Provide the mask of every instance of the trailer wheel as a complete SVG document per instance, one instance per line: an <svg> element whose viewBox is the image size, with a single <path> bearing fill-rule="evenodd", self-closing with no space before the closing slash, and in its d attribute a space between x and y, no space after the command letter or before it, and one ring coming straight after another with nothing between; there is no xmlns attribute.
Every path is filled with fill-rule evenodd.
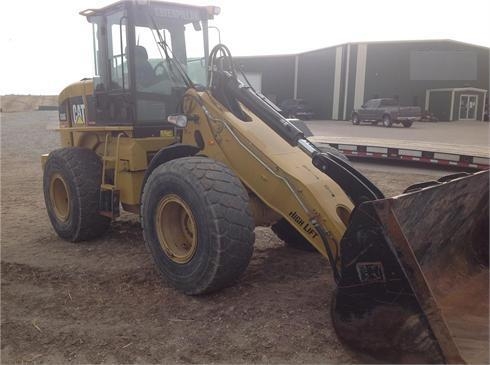
<svg viewBox="0 0 490 365"><path fill-rule="evenodd" d="M272 231L276 234L278 238L282 240L288 246L292 248L304 251L315 252L317 251L314 246L313 246L293 227L287 220L283 218L276 223L271 226Z"/></svg>
<svg viewBox="0 0 490 365"><path fill-rule="evenodd" d="M43 178L43 186L45 202L49 218L56 233L62 238L72 242L76 242L93 239L102 235L109 228L111 220L98 214L98 207L102 169L102 163L96 153L89 149L78 147L62 148L51 152L45 166Z"/></svg>
<svg viewBox="0 0 490 365"><path fill-rule="evenodd" d="M392 127L392 123L391 118L389 115L384 115L382 121L384 126L388 128Z"/></svg>
<svg viewBox="0 0 490 365"><path fill-rule="evenodd" d="M212 292L231 285L242 275L249 263L253 250L254 238L254 221L249 209L249 200L247 192L235 174L222 163L203 157L186 157L167 162L157 167L150 175L143 189L141 212L141 219L145 242L161 275L175 288L189 295L194 295Z"/></svg>

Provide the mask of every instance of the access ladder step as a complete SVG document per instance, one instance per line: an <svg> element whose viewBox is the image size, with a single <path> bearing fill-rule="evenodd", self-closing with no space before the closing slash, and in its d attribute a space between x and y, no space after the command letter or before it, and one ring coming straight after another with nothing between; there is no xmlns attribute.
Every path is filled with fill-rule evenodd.
<svg viewBox="0 0 490 365"><path fill-rule="evenodd" d="M116 190L117 190L115 186L116 185L108 184L101 184L101 190L109 191Z"/></svg>
<svg viewBox="0 0 490 365"><path fill-rule="evenodd" d="M113 185L104 184L109 188L104 188L104 186L101 186L99 205L99 214L108 217L112 219L116 218L120 216L120 192L118 189L114 189Z"/></svg>

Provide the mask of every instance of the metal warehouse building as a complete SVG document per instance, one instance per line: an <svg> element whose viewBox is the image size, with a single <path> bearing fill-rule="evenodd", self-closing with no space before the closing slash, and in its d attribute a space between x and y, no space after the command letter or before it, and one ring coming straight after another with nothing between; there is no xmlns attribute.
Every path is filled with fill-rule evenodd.
<svg viewBox="0 0 490 365"><path fill-rule="evenodd" d="M353 109L359 107L370 98L397 97L402 105L415 105L434 114L440 120L482 120L488 99L490 48L449 40L432 40L430 41L402 41L350 43L292 55L236 57L235 62L242 67L253 86L277 103L290 98L306 100L312 107L318 119L349 120Z"/></svg>

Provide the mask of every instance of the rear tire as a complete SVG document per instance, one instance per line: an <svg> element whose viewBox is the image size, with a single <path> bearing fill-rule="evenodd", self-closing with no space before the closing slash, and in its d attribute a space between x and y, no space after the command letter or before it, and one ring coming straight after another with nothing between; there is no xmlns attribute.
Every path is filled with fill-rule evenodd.
<svg viewBox="0 0 490 365"><path fill-rule="evenodd" d="M278 238L282 240L288 246L292 248L304 251L313 252L317 251L299 232L285 219L283 218L271 226L272 231L276 234Z"/></svg>
<svg viewBox="0 0 490 365"><path fill-rule="evenodd" d="M231 285L240 277L247 267L253 252L254 236L254 221L249 209L249 200L247 192L240 181L232 171L222 163L203 157L186 157L167 162L157 167L150 175L143 189L141 212L141 219L145 242L161 275L175 288L189 295L194 295L212 292Z"/></svg>
<svg viewBox="0 0 490 365"><path fill-rule="evenodd" d="M98 207L102 170L102 164L100 158L92 150L79 147L62 148L51 152L45 166L43 178L43 186L45 202L49 218L56 233L62 238L72 242L76 242L93 239L102 235L109 228L111 219L98 214Z"/></svg>
<svg viewBox="0 0 490 365"><path fill-rule="evenodd" d="M408 128L412 126L412 122L402 122L403 127Z"/></svg>
<svg viewBox="0 0 490 365"><path fill-rule="evenodd" d="M392 123L391 118L389 115L384 115L383 118L383 125L388 128L392 127Z"/></svg>

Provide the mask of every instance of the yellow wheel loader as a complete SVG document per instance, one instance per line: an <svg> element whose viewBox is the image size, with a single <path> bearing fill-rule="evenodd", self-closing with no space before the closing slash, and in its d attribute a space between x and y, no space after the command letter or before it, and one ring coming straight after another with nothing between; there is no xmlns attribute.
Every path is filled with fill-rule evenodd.
<svg viewBox="0 0 490 365"><path fill-rule="evenodd" d="M282 116L276 106L249 85L240 82L230 52L221 43L209 51L208 24L220 9L153 1L121 1L100 9L89 9L81 12L93 26L95 77L81 80L65 88L59 96L59 129L62 147L42 157L44 193L48 215L57 234L72 243L102 236L122 209L139 215L146 245L160 274L177 289L189 295L208 293L233 284L245 270L253 252L255 226L269 226L289 244L311 247L327 257L336 283L332 306L332 319L339 337L349 345L376 358L394 362L488 363L488 173L459 174L409 187L402 195L386 199L378 188L344 159L336 150L320 151L296 126Z"/></svg>

